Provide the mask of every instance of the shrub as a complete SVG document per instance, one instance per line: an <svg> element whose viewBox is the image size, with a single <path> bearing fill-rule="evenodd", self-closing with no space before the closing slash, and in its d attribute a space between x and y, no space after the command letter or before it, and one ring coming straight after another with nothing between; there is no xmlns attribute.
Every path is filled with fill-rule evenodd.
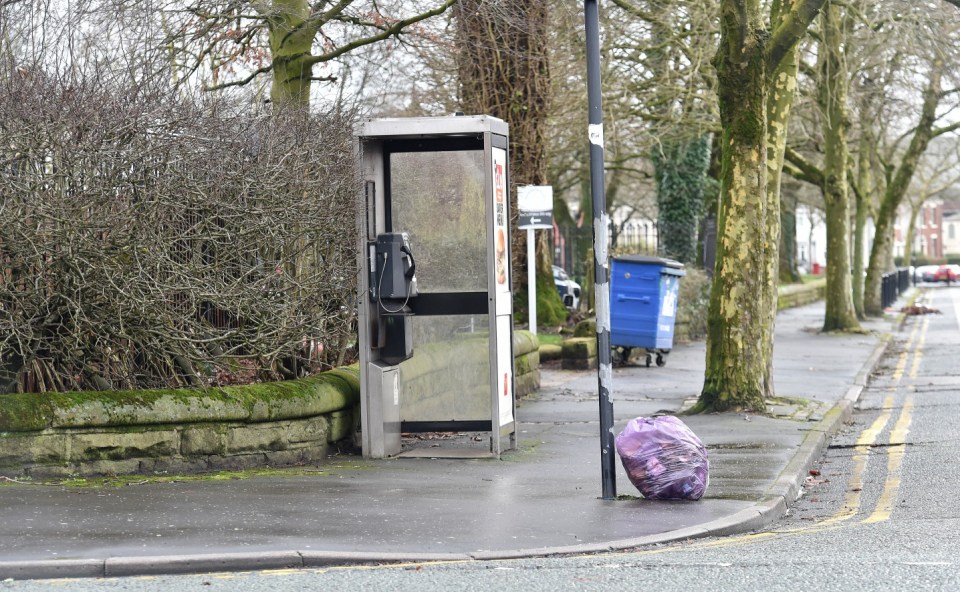
<svg viewBox="0 0 960 592"><path fill-rule="evenodd" d="M350 115L269 114L251 117L225 104L205 104L153 87L104 83L99 76L65 79L39 73L25 74L0 70L0 280L0 393L143 388L226 383L291 377L339 363L352 339L357 262L354 236L356 178Z"/></svg>
<svg viewBox="0 0 960 592"><path fill-rule="evenodd" d="M702 269L687 267L685 276L681 279L679 287L678 307L675 331L675 340L680 341L692 341L704 339L707 334L707 320L712 280Z"/></svg>

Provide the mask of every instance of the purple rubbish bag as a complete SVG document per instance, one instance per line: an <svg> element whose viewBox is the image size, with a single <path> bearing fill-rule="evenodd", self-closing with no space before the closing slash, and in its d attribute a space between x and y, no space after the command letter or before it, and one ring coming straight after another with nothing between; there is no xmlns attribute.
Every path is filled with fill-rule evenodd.
<svg viewBox="0 0 960 592"><path fill-rule="evenodd" d="M626 427L616 438L616 448L629 479L646 499L671 499L698 500L704 495L708 482L709 464L705 447L699 438L678 418L671 416L662 416L653 418L638 417L629 421Z"/></svg>

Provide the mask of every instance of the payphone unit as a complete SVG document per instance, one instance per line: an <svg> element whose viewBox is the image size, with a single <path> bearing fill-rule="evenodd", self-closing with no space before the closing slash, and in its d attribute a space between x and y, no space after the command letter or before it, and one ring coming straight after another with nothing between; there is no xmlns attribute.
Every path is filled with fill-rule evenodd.
<svg viewBox="0 0 960 592"><path fill-rule="evenodd" d="M359 347L361 371L361 432L364 457L377 458L402 454L401 432L488 432L490 444L483 454L496 456L515 445L512 331L513 326L509 247L509 192L507 164L508 127L504 121L488 116L456 116L448 117L379 119L363 121L356 132L363 181L358 229L360 253ZM480 456L475 449L464 456Z"/></svg>
<svg viewBox="0 0 960 592"><path fill-rule="evenodd" d="M375 311L379 319L377 340L373 346L379 349L381 362L391 365L396 365L412 356L413 348L412 325L408 320L412 310L408 307L411 297L417 297L416 267L407 233L382 233L377 236L369 269L369 283L372 301L376 303Z"/></svg>
<svg viewBox="0 0 960 592"><path fill-rule="evenodd" d="M417 296L416 283L416 267L407 233L384 233L377 235L375 250L375 260L371 266L371 287L374 291L374 297L382 304L383 300L404 300L404 307L410 296Z"/></svg>

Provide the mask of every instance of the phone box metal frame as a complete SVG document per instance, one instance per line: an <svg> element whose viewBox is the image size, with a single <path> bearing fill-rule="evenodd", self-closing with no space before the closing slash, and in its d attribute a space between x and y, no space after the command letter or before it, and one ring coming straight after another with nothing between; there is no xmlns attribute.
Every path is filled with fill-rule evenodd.
<svg viewBox="0 0 960 592"><path fill-rule="evenodd" d="M510 265L510 195L508 179L508 125L491 116L451 116L441 117L374 119L359 123L356 133L363 185L358 216L359 265L359 346L361 389L361 440L364 458L383 458L402 454L401 432L488 432L490 449L464 456L499 456L503 450L515 448L516 429L513 356L513 319ZM401 269L415 270L415 295L385 301L377 295L377 287L389 273L384 254L378 251L378 236L401 232L412 261ZM460 344L471 344L473 355L455 361L448 354ZM418 399L422 390L436 383L428 403ZM384 360L386 349L394 353L386 358L395 362L398 349L408 358L393 364Z"/></svg>

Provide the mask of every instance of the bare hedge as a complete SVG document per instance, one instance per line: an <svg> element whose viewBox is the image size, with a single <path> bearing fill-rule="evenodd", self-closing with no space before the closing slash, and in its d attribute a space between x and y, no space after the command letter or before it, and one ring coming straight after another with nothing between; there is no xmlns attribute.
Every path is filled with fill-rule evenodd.
<svg viewBox="0 0 960 592"><path fill-rule="evenodd" d="M350 114L285 114L245 115L221 105L180 98L144 86L108 87L92 80L61 79L13 70L0 73L0 393L117 389L234 383L289 378L344 362L354 338L356 259L354 244L356 177Z"/></svg>

